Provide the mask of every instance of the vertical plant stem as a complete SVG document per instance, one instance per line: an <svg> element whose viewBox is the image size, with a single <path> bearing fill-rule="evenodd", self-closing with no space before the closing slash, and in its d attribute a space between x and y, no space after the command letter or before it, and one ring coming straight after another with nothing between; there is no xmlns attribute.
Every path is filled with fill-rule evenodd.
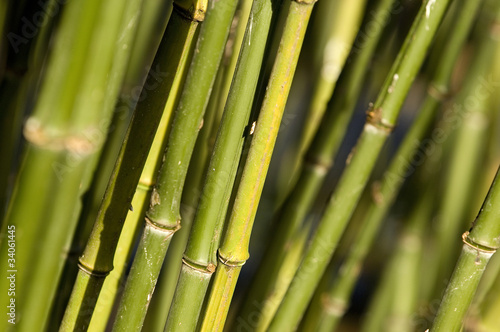
<svg viewBox="0 0 500 332"><path fill-rule="evenodd" d="M275 8L280 1L259 0L254 2L250 15L235 74L228 97L213 153L208 169L205 182L184 257L178 285L165 329L170 330L177 326L182 326L188 331L196 329L197 321L209 282L217 264L216 251L219 245L219 240L229 201L243 144L245 129L248 123L259 75L259 70L262 64L274 6Z"/></svg>
<svg viewBox="0 0 500 332"><path fill-rule="evenodd" d="M212 88L223 53L232 20L236 9L237 1L231 0L222 0L213 4L208 9L200 33L192 62L174 118L165 156L165 160L159 172L157 183L153 189L150 202L150 206L146 214L146 222L143 235L140 241L136 256L133 263L118 310L118 317L113 327L113 331L137 330L141 328L171 237L180 226L180 206L183 187L188 167Z"/></svg>
<svg viewBox="0 0 500 332"><path fill-rule="evenodd" d="M374 241L383 220L394 201L404 181L415 169L414 161L415 154L427 146L422 145L424 138L435 118L440 105L449 93L450 79L455 62L468 35L481 2L466 2L461 10L453 19L456 23L453 27L453 33L441 54L443 59L439 64L428 89L428 94L417 117L397 151L382 179L374 188L374 200L370 205L359 232L355 238L345 261L340 269L341 273L336 277L327 295L328 303L335 303L336 310L327 310L326 306L323 315L336 316L336 324L340 320L348 306L350 297L361 268L362 263ZM435 140L434 131L430 138L424 141ZM315 321L320 318L309 317L309 321ZM435 146L429 153L436 151Z"/></svg>
<svg viewBox="0 0 500 332"><path fill-rule="evenodd" d="M383 30L379 28L353 56L352 61L348 62L340 76L337 88L328 104L326 114L304 159L302 168L298 179L277 216L278 219L273 240L268 246L241 311L238 317L244 320L249 320L249 316L254 310L254 303L264 306L268 295L274 293L274 288L285 288L289 285L281 285L278 281L278 272L290 247L290 240L303 230L302 225L313 204L342 140L355 107L368 65ZM388 14L393 0L382 0L377 3L375 9L375 17L380 17ZM372 18L366 17L360 31L365 31ZM298 263L291 262L297 267ZM281 301L276 300L276 305Z"/></svg>
<svg viewBox="0 0 500 332"><path fill-rule="evenodd" d="M208 300L208 304L201 330L206 331L218 331L223 329L225 321L238 276L242 266L248 258L248 247L251 230L278 131L285 104L293 77L305 32L314 3L314 1L299 2L291 1L276 60L272 70L268 88L261 109L250 148L236 196L226 234L218 253L219 263L217 267L214 283Z"/></svg>
<svg viewBox="0 0 500 332"><path fill-rule="evenodd" d="M470 231L463 234L463 241L462 252L458 260L450 282L446 290L436 317L430 330L432 332L444 331L449 332L460 331L462 326L462 322L486 266L491 257L500 246L500 223L497 222L500 220L500 168L497 174L483 205Z"/></svg>
<svg viewBox="0 0 500 332"><path fill-rule="evenodd" d="M350 160L327 207L323 217L301 264L272 322L269 331L293 330L298 324L313 294L314 290L326 268L337 245L339 239L349 220L365 186L380 151L389 133L393 128L403 102L414 79L425 57L428 48L449 4L449 0L439 1L431 0L422 5L412 27L375 103L368 113L367 122Z"/></svg>
<svg viewBox="0 0 500 332"><path fill-rule="evenodd" d="M314 83L313 94L309 107L298 151L300 158L308 148L319 126L324 113L326 109L328 100L330 99L339 76L351 49L360 26L365 6L366 0L362 0L350 1L342 0L333 5L334 1L325 1L318 4L318 15L321 15L321 28L316 27L315 32L326 34L325 39L319 46L318 53L320 53L320 57L317 75L317 79ZM332 8L329 10L325 10L326 5ZM377 32L381 32L382 28L380 27ZM376 36L369 37L377 40ZM385 14L389 14L387 8Z"/></svg>
<svg viewBox="0 0 500 332"><path fill-rule="evenodd" d="M185 3L179 4L174 11L164 34L161 45L153 62L154 77L155 81L147 88L143 88L141 99L135 111L111 178L104 197L88 243L79 261L79 271L61 327L63 331L85 330L88 325L104 279L113 267L113 259L120 233L151 144L175 76L182 74L178 70L184 58L189 53L198 22L204 16L197 10L205 8L203 1L197 6L193 6L191 11L182 7Z"/></svg>
<svg viewBox="0 0 500 332"><path fill-rule="evenodd" d="M198 135L188 170L182 196L181 205L181 210L182 226L173 239L164 260L163 266L159 276L158 282L155 288L155 293L147 313L143 329L147 331L148 317L150 317L149 323L154 325L151 329L159 331L163 330L165 326L179 276L182 264L182 258L191 228L200 195L201 188L203 184L211 150L210 141L210 137L214 131L214 126L219 127L214 122L216 114L218 111L219 94L223 76L223 72L220 67L217 76L203 120L203 126Z"/></svg>
<svg viewBox="0 0 500 332"><path fill-rule="evenodd" d="M498 43L493 40L499 36L498 32L493 36L493 28L489 25L484 33L486 40L481 41L464 85L463 92L457 102L463 109L463 119L455 138L451 151L450 164L446 174L442 205L439 215L439 221L437 226L438 260L439 269L435 283L439 288L443 280L449 279L453 267L452 263L458 258L459 249L456 245L458 237L467 228L465 221L471 206L470 202L477 182L477 175L484 162L487 145L487 130L490 122L488 101L493 94L498 93L499 89L488 83L484 84L484 79L491 71ZM437 288L434 293L441 294L442 289Z"/></svg>

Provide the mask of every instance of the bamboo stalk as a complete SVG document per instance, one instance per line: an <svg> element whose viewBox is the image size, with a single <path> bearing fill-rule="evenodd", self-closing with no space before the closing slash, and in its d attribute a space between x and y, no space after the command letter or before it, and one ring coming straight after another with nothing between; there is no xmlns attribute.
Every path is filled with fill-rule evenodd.
<svg viewBox="0 0 500 332"><path fill-rule="evenodd" d="M80 84L85 77L83 69L86 63L94 24L95 10L100 6L96 1L83 2L76 1L68 6L61 20L61 27L54 43L53 53L49 60L43 84L35 110L25 125L24 134L28 142L24 154L23 161L9 209L4 224L16 227L18 239L23 245L18 247L16 253L16 265L19 269L16 278L17 284L21 286L16 294L17 298L24 299L26 286L31 284L29 279L32 260L39 260L32 256L38 253L37 245L45 243L43 235L48 235L47 223L57 222L52 211L54 207L50 204L51 194L57 195L71 187L75 183L62 183L62 179L69 178L55 167L59 161L65 162L66 157L81 154L83 159L99 148L100 140L86 137L71 117L77 115L73 107ZM58 203L64 203L61 213L74 208L74 195ZM57 260L61 259L61 248L56 246L53 251L47 251L48 255L53 254ZM33 322L40 323L38 315L33 317ZM41 286L53 290L51 283ZM43 313L48 309L46 304L39 312ZM93 126L92 121L86 121L84 125ZM80 159L76 158L75 168L78 168ZM23 300L20 305L26 306L30 304ZM7 302L2 293L1 303ZM49 241L62 241L59 237ZM17 323L26 324L26 320ZM47 270L54 267L48 265ZM93 114L94 108L88 113ZM31 208L26 208L27 203ZM72 212L67 216L71 217Z"/></svg>
<svg viewBox="0 0 500 332"><path fill-rule="evenodd" d="M164 34L161 45L153 61L152 72L154 80L150 86L143 88L142 97L135 111L111 179L102 202L101 207L89 240L83 254L80 258L78 274L62 325L60 330L75 330L86 329L90 319L105 277L112 270L114 254L121 230L144 164L167 98L176 74L180 75L179 67L191 48L193 38L199 19L203 18L203 11L197 12L202 7L194 6L189 10L182 6L191 4L180 3L174 11Z"/></svg>
<svg viewBox="0 0 500 332"><path fill-rule="evenodd" d="M427 188L426 192L422 193L409 215L408 220L400 237L396 248L394 257L396 268L392 302L389 307L389 312L384 329L389 332L411 332L415 330L412 314L416 311L418 301L419 285L420 261L422 257L422 249L425 230L428 226L431 219L435 196L433 192L433 187L427 184Z"/></svg>
<svg viewBox="0 0 500 332"><path fill-rule="evenodd" d="M277 285L277 274L288 250L291 239L303 230L301 225L312 206L346 132L349 121L354 110L367 68L383 29L377 29L371 36L347 64L340 76L337 88L328 104L326 114L310 147L305 156L300 174L297 181L277 216L278 219L273 240L267 248L244 304L238 317L247 321L254 310L254 303L264 304L268 294L274 294L273 288L285 288L289 285ZM393 1L389 0L377 2L374 12L374 17L381 17L389 12ZM361 33L365 33L373 17L365 17L362 26ZM276 301L276 306L280 301Z"/></svg>
<svg viewBox="0 0 500 332"><path fill-rule="evenodd" d="M222 56L232 20L236 9L237 1L231 0L224 0L213 4L208 10L200 34L193 59L173 122L173 126L171 131L163 165L160 169L157 183L152 192L149 209L146 214L146 222L143 235L126 284L123 296L118 309L118 318L115 322L113 330L118 331L141 328L166 252L172 236L180 226L180 204L183 187L191 156Z"/></svg>
<svg viewBox="0 0 500 332"><path fill-rule="evenodd" d="M213 272L217 263L216 251L219 245L219 240L242 149L245 129L248 123L255 92L259 75L259 70L262 64L274 6L276 8L279 2L265 0L254 2L241 48L240 55L215 144L193 226L183 259L183 264L172 306L165 329L169 330L180 325L187 330L195 329L205 294Z"/></svg>
<svg viewBox="0 0 500 332"><path fill-rule="evenodd" d="M320 45L316 49L320 59L316 60L319 64L316 74L318 78L314 83L313 94L309 107L298 150L299 159L306 152L319 126L327 107L327 102L331 97L342 69L351 49L360 26L365 8L366 0L362 0L350 1L342 0L337 2L333 1L325 1L318 4L318 15L321 15L320 27L313 26L316 33L326 35L323 40L319 41ZM372 38L377 39L377 37L369 36ZM328 6L332 8L322 8Z"/></svg>
<svg viewBox="0 0 500 332"><path fill-rule="evenodd" d="M402 48L389 74L375 103L368 113L367 122L350 160L327 207L324 215L313 238L312 242L270 326L270 331L292 330L297 326L330 259L341 235L357 203L375 163L377 156L394 125L403 102L414 79L425 57L428 48L447 8L449 1L435 1L431 0L422 5Z"/></svg>
<svg viewBox="0 0 500 332"><path fill-rule="evenodd" d="M303 2L291 1L278 52L261 109L250 148L236 196L225 238L218 252L219 263L217 267L215 279L209 297L207 307L201 328L202 331L213 331L222 330L236 283L241 267L248 258L248 246L250 238L250 233L276 138L284 108L296 66L308 21L315 1L309 1Z"/></svg>
<svg viewBox="0 0 500 332"><path fill-rule="evenodd" d="M95 144L88 153L79 154L74 151L65 156L65 161L72 157L76 161L72 169L61 174L60 185L53 195L53 204L60 207L51 211L48 216L42 240L38 247L44 254L31 264L29 271L34 277L24 286L27 290L25 298L21 298L23 314L31 318L20 321L19 330L32 331L46 325L50 307L56 292L63 265L62 254L66 253L75 228L78 214L80 210L80 197L87 188L101 147L106 135L107 128L129 58L129 46L135 36L135 28L142 1L130 1L125 12L125 3L118 0L108 2L100 8L99 15L93 28L94 33L85 65L86 71L76 98L71 120L71 129L87 138L91 144Z"/></svg>
<svg viewBox="0 0 500 332"><path fill-rule="evenodd" d="M155 290L155 295L152 299L145 320L143 330L147 331L148 317L150 321L149 323L154 325L151 329L160 331L163 330L173 298L182 265L182 258L188 239L206 172L210 154L211 152L210 139L215 127L219 126L213 122L218 112L218 106L223 76L223 69L219 68L216 79L203 120L203 126L199 132L188 169L182 195L181 208L182 227L173 238L168 251L165 257Z"/></svg>
<svg viewBox="0 0 500 332"><path fill-rule="evenodd" d="M450 282L446 290L436 317L430 330L431 332L442 331L460 331L462 326L462 321L471 302L475 291L488 262L492 256L500 246L500 224L497 222L500 217L500 177L500 167L497 174L483 205L470 231L463 234L462 238L464 243L462 249L462 253L459 258Z"/></svg>
<svg viewBox="0 0 500 332"><path fill-rule="evenodd" d="M458 258L458 247L455 245L459 236L467 227L465 223L471 206L470 202L477 183L477 175L484 163L486 151L488 129L490 121L489 110L487 103L491 95L498 93L499 90L490 84L485 86L480 79L492 71L491 64L495 58L497 45L492 39L496 36L487 37L490 41L485 41L478 47L476 56L465 81L463 91L465 92L457 102L464 108L463 113L464 120L457 131L455 139L451 148L450 165L446 173L445 186L436 232L439 248L438 253L439 269L435 283L440 288L442 280L449 279L453 267L452 262ZM434 293L441 294L442 289L437 288ZM495 29L488 25L487 30ZM487 32L482 32L487 36L491 35Z"/></svg>
<svg viewBox="0 0 500 332"><path fill-rule="evenodd" d="M456 61L472 26L481 2L466 2L459 12L452 18L456 24L452 27L454 32L443 50L439 51L442 57L434 73L432 81L429 85L427 97L414 123L406 135L376 189L376 200L371 203L359 232L353 241L354 245L351 248L341 268L342 273L338 275L325 297L328 303L336 303L336 310L328 310L325 306L323 315L330 316L336 316L336 324L343 315L348 306L351 294L359 273L362 262L367 255L384 218L395 199L404 181L415 166L411 162L421 147L414 142L423 142L426 134L434 120L439 106L449 93L450 78ZM325 319L309 317L310 322ZM441 136L449 136L448 132Z"/></svg>

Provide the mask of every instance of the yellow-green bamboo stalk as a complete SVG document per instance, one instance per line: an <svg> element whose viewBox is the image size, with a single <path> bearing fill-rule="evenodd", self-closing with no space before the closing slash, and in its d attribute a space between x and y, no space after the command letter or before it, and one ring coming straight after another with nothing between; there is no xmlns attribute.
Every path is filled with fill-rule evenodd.
<svg viewBox="0 0 500 332"><path fill-rule="evenodd" d="M89 330L101 331L105 329L113 308L117 294L124 281L124 274L128 266L128 262L132 254L134 242L139 232L140 221L143 220L147 208L146 204L152 190L165 146L168 129L174 108L179 98L181 88L183 84L191 58L188 53L182 60L178 70L180 74L175 77L160 122L137 188L131 203L133 209L128 212L117 246L113 263L114 268L104 282L102 290L100 294L89 326Z"/></svg>
<svg viewBox="0 0 500 332"><path fill-rule="evenodd" d="M150 86L143 88L142 96L135 111L111 179L102 202L100 210L89 240L79 263L79 271L61 327L62 331L87 329L91 316L105 277L113 269L113 259L120 233L151 144L175 76L182 74L178 70L181 63L190 50L199 19L202 19L204 7L192 6L194 3L183 2L176 6L162 39L161 45L156 55L152 68L158 72Z"/></svg>
<svg viewBox="0 0 500 332"><path fill-rule="evenodd" d="M352 291L358 276L362 262L367 254L390 207L393 203L400 189L406 178L415 168L415 157L420 164L420 158L416 154L422 155L422 150L433 148L432 152L437 150L435 139L435 133L429 138L424 140L426 134L435 118L440 104L449 92L449 83L453 68L460 51L468 35L477 13L480 2L468 2L452 17L456 25L451 26L454 35L449 38L445 47L437 47L432 53L438 52L442 59L433 73L433 77L428 89L428 94L420 111L379 183L376 196L381 200L371 202L359 231L340 269L341 273L336 277L329 291L322 296L328 299L327 303L336 303L336 310L332 311L325 307L324 316L335 316L338 323L348 306ZM321 319L311 314L307 321L314 322ZM431 142L420 147L414 142ZM449 136L449 132L445 132L441 137ZM443 134L442 128L434 130ZM380 312L380 305L374 304L377 308Z"/></svg>
<svg viewBox="0 0 500 332"><path fill-rule="evenodd" d="M291 238L304 231L302 225L312 206L331 165L345 133L356 104L361 89L364 76L383 29L377 29L359 52L354 54L351 60L344 69L339 79L339 85L329 103L327 112L304 159L302 168L297 181L290 192L283 206L277 214L277 223L274 231L276 235L266 249L262 262L253 280L244 304L239 315L239 319L248 320L251 314L253 316L255 302L267 307L265 303L268 294L273 294L276 288L285 288L289 286L280 284L278 273L281 263L285 261L292 263L292 261L283 259L290 249ZM373 13L374 17L379 18L387 14L391 8L392 0L385 0L375 3ZM373 19L372 15L365 17L360 35L367 32ZM299 260L293 264L295 269L299 266ZM275 301L276 306L281 301Z"/></svg>
<svg viewBox="0 0 500 332"><path fill-rule="evenodd" d="M492 95L497 94L500 90L490 83L484 83L484 77L493 70L492 66L498 46L495 40L499 38L499 34L494 30L497 23L487 24L486 29L481 30L487 40L483 40L476 50L476 54L463 87L463 92L457 102L463 109L462 113L463 119L459 125L450 153L450 165L446 173L445 184L437 229L439 270L435 280L436 287L435 294L441 294L442 280L449 279L453 267L452 263L458 258L459 248L453 245L458 237L467 228L466 221L471 208L471 200L477 184L477 175L484 163L487 146L487 137L490 120L489 99Z"/></svg>
<svg viewBox="0 0 500 332"><path fill-rule="evenodd" d="M304 36L313 6L315 1L291 1L278 52L256 126L254 134L234 203L225 237L218 253L219 260L214 281L201 327L201 331L219 331L223 328L238 276L242 266L248 258L248 247L251 230L275 142L284 108L293 77Z"/></svg>
<svg viewBox="0 0 500 332"><path fill-rule="evenodd" d="M19 286L17 296L20 305L28 311L35 306L33 302L44 301L31 318L19 321L21 330L38 329L43 327L45 316L49 309L57 281L62 249L74 223L74 210L78 211L77 203L79 196L81 173L86 166L86 160L98 150L102 142L101 137L90 136L88 131L96 130L100 120L106 118L106 114L100 110L102 98L95 98L90 102L89 110L83 110L76 105L77 97L90 98L90 80L97 79L95 88L103 97L105 93L105 82L108 67L111 62L108 54L104 55L101 63L96 62L88 54L92 47L99 49L103 44L103 40L113 35L117 28L114 24L120 17L120 6L115 11L115 15L106 19L111 20L109 33L102 34L100 39L92 39L97 18L95 12L100 6L98 1L75 1L68 6L61 20L60 27L48 65L40 95L34 112L25 125L24 133L28 143L24 155L24 159L6 220L6 224L16 227L22 246L18 246L16 254L16 266L19 270L16 281ZM35 265L42 262L50 262L44 270L37 268L35 271L44 273L29 280ZM28 286L37 292L47 292L41 297L35 296L29 301L25 300ZM56 167L70 160L74 161L73 168L61 169ZM33 258L33 255L40 253L38 245L46 246L45 256ZM61 231L56 237L47 239L58 226ZM85 73L84 67L90 64L95 65ZM26 203L32 207L27 210Z"/></svg>
<svg viewBox="0 0 500 332"><path fill-rule="evenodd" d="M91 169L99 170L88 175L92 178L90 186L84 197L82 209L66 262L60 283L58 295L51 314L51 322L54 326L49 326L49 330L55 329L59 327L75 279L78 272L77 261L84 248L99 210L100 204L119 152L131 115L140 96L136 93L141 90L146 78L148 86L154 78L148 76L148 71L161 38L155 31L164 31L167 22L168 15L172 5L170 1L148 0L143 3L138 20L137 35L132 44L126 37L120 39L121 45L117 45L116 49L130 57L128 62L115 59L113 71L118 72L125 76L123 80L119 79L117 88L121 88L119 98L106 98L105 108L113 107L114 111L105 143L98 157L93 162L98 164ZM124 37L129 29L134 28L136 17L130 17L129 21L130 25L122 30ZM132 12L132 3L128 6L130 15L137 15L138 11ZM112 302L112 295L108 293L108 302ZM115 279L113 275L109 279Z"/></svg>
<svg viewBox="0 0 500 332"><path fill-rule="evenodd" d="M203 125L199 133L193 152L187 174L182 196L180 213L182 220L182 226L180 230L176 232L176 236L172 238L171 244L165 258L155 290L155 295L152 299L145 320L143 330L147 331L151 330L155 331L159 331L163 330L173 298L182 264L182 258L188 239L206 172L206 168L211 150L210 147L210 137L218 125L214 123L215 117L218 112L217 105L218 107L220 89L223 77L223 71L220 67L217 76L203 120Z"/></svg>
<svg viewBox="0 0 500 332"><path fill-rule="evenodd" d="M195 217L192 231L182 260L183 264L172 306L165 327L167 331L180 325L188 331L195 328L209 282L217 264L217 250L233 185L241 155L244 139L249 134L245 130L249 123L249 118L261 68L265 54L266 44L272 20L273 7L277 7L279 2L257 0L252 7L236 70L233 79L212 155Z"/></svg>
<svg viewBox="0 0 500 332"><path fill-rule="evenodd" d="M473 223L471 230L463 234L462 238L463 242L462 253L459 258L454 272L446 290L436 317L430 330L432 332L444 331L449 332L460 331L462 327L462 321L471 302L482 275L491 257L500 246L500 223L498 223L500 217L500 168L499 169L489 192L477 217Z"/></svg>
<svg viewBox="0 0 500 332"><path fill-rule="evenodd" d="M193 58L179 103L173 120L173 124L163 162L158 175L158 179L151 196L149 209L146 213L146 220L143 234L127 280L122 298L118 310L118 315L113 327L114 331L136 330L141 328L157 281L158 276L172 236L180 228L180 203L186 175L198 133L202 124L203 118L229 33L231 23L236 9L237 1L233 0L221 0L208 7L205 20L201 28Z"/></svg>
<svg viewBox="0 0 500 332"><path fill-rule="evenodd" d="M319 16L317 22L319 27L313 25L314 32L321 32L326 35L316 46L315 50L318 54L319 69L317 68L317 78L314 83L313 94L309 107L298 150L298 155L299 161L305 152L310 144L319 126L321 120L326 109L327 103L332 94L341 71L346 61L359 29L364 12L366 0L341 0L339 1L324 1L318 4L317 16ZM327 6L331 8L324 8Z"/></svg>
<svg viewBox="0 0 500 332"><path fill-rule="evenodd" d="M448 0L437 1L430 0L422 5L402 48L388 76L376 101L369 111L364 129L332 197L329 202L323 217L301 264L270 326L270 331L293 330L298 324L331 257L360 197L380 151L395 123L402 105L411 85L423 62L428 48L449 4Z"/></svg>

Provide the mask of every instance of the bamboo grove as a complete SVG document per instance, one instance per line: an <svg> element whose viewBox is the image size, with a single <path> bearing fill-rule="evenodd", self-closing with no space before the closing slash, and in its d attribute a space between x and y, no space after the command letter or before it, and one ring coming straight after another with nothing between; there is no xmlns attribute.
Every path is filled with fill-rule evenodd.
<svg viewBox="0 0 500 332"><path fill-rule="evenodd" d="M147 331L226 331L499 332L500 325L500 239L500 1L489 0L0 0L0 318L0 331Z"/></svg>

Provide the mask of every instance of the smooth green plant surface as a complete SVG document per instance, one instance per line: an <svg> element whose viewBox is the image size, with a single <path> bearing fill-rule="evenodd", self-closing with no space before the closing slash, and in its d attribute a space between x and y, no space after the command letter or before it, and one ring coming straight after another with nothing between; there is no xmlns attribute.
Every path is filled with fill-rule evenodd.
<svg viewBox="0 0 500 332"><path fill-rule="evenodd" d="M86 0L0 0L0 277L1 331L362 331L373 332L456 331L489 332L498 330L500 262L494 255L499 246L500 175L493 176L500 162L499 2L495 0L364 1L360 0Z"/></svg>

